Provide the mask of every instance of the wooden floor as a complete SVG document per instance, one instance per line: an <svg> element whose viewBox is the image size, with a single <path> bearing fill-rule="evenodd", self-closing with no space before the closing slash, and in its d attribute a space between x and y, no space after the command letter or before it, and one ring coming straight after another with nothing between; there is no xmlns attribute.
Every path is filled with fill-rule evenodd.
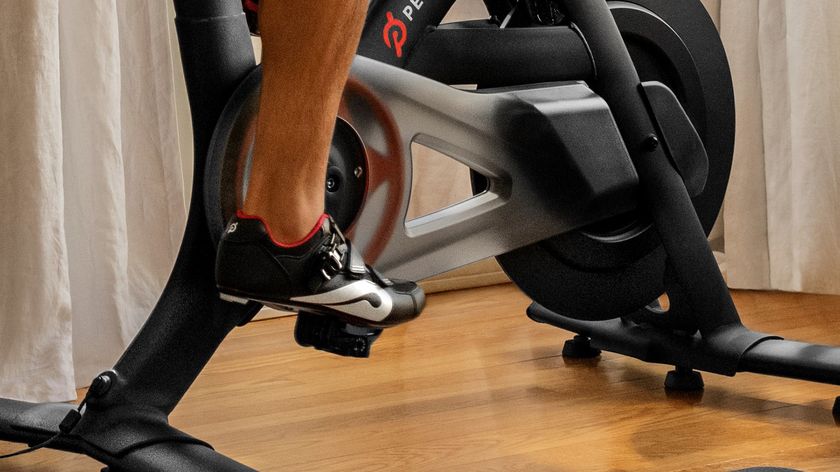
<svg viewBox="0 0 840 472"><path fill-rule="evenodd" d="M744 374L733 379L706 374L705 394L669 396L661 389L666 369L606 353L600 361L566 362L558 355L567 333L531 322L523 314L529 301L509 285L432 296L426 313L416 322L387 332L376 346L372 360L348 360L292 346L293 319L256 322L233 333L171 419L175 425L214 444L217 449L261 471L614 471L729 470L762 465L786 466L809 471L840 471L840 432L829 410L840 388ZM738 292L735 299L745 319L753 328L817 342L840 344L840 297ZM0 471L98 471L97 464L87 459L48 451L0 463ZM15 446L3 443L0 452L10 451Z"/></svg>

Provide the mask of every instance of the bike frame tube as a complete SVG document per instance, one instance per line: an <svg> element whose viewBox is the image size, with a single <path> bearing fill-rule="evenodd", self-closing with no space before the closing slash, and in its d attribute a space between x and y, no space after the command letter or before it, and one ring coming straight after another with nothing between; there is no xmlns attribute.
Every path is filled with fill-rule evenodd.
<svg viewBox="0 0 840 472"><path fill-rule="evenodd" d="M367 17L358 53L363 56L388 64L405 68L416 45L425 36L427 25L439 25L456 0L405 0L401 8L395 8L393 0L372 0L369 5ZM395 47L394 33L401 44L399 48ZM390 46L385 42L385 37L389 38Z"/></svg>
<svg viewBox="0 0 840 472"><path fill-rule="evenodd" d="M648 209L660 234L660 238L667 253L681 256L669 259L677 283L683 287L690 287L689 304L698 315L697 326L704 335L709 335L724 326L741 323L738 314L707 241L706 236L681 177L670 164L663 146L651 146L649 139L658 133L643 97L640 79L619 30L611 17L606 0L564 0L568 16L582 31L592 52L598 74L591 84L596 92L607 101L612 111L639 175L644 207Z"/></svg>
<svg viewBox="0 0 840 472"><path fill-rule="evenodd" d="M194 172L191 202L185 238L170 279L150 318L114 368L130 392L133 401L169 412L173 409L226 334L245 318L252 307L244 309L219 300L214 278L215 248L210 238L203 202L203 172ZM194 165L196 169L204 169L210 139L218 118L228 99L240 82L255 66L249 35L238 1L209 1L193 2L175 0L176 22L190 103L194 141Z"/></svg>
<svg viewBox="0 0 840 472"><path fill-rule="evenodd" d="M366 24L359 50L360 55L415 72L426 77L448 84L472 84L480 82L482 87L494 87L515 84L570 80L587 80L593 76L594 71L588 51L577 31L570 28L558 27L501 29L488 22L481 27L481 22L469 24L458 23L437 27L455 1L405 0L402 10L394 7L394 1L374 0L370 5ZM488 0L484 2L491 14L503 8L507 0ZM402 41L399 52L395 48L394 34Z"/></svg>
<svg viewBox="0 0 840 472"><path fill-rule="evenodd" d="M578 31L570 27L511 28L501 29L491 23L461 22L428 29L423 39L412 52L405 68L423 76L449 85L466 84L478 84L483 89L521 84L564 81L571 80L580 81L589 80L594 77L594 68L587 47Z"/></svg>

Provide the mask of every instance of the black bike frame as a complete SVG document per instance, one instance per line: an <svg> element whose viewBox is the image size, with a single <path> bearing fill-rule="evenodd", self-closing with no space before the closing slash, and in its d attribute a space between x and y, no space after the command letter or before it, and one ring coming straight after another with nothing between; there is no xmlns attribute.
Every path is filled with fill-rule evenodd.
<svg viewBox="0 0 840 472"><path fill-rule="evenodd" d="M411 71L446 84L479 84L484 88L526 83L555 82L567 80L588 80L595 74L591 56L579 32L569 27L500 29L487 21L478 21L464 27L430 26L439 24L456 0L432 0L395 2L391 0L373 0L370 4L366 24L358 54ZM505 16L511 8L507 0L484 0L488 10L493 16ZM393 33L404 42L399 53L394 46ZM394 24L405 25L404 31ZM390 36L390 44L385 41Z"/></svg>

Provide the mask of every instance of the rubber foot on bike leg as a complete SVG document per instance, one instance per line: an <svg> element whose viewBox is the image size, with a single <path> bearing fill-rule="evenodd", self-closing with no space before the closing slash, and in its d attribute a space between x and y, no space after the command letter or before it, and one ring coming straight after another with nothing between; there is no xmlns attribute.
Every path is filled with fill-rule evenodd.
<svg viewBox="0 0 840 472"><path fill-rule="evenodd" d="M838 420L840 420L840 397L836 397L835 400L832 410L832 413L834 417Z"/></svg>
<svg viewBox="0 0 840 472"><path fill-rule="evenodd" d="M577 359L591 359L600 356L601 350L592 347L590 340L588 337L581 335L576 335L573 339L567 340L564 345L562 352L562 356L566 358Z"/></svg>
<svg viewBox="0 0 840 472"><path fill-rule="evenodd" d="M701 373L692 369L688 368L677 367L675 370L668 372L665 382L665 388L672 391L690 392L697 391L702 391L704 388L704 382Z"/></svg>

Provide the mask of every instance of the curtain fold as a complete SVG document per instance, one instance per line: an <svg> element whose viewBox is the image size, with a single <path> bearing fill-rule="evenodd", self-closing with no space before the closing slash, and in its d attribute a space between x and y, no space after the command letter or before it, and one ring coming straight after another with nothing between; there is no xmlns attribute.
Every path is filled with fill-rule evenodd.
<svg viewBox="0 0 840 472"><path fill-rule="evenodd" d="M0 29L0 178L0 197L16 223L1 237L0 256L5 269L0 280L0 359L0 396L41 401L61 401L75 398L75 387L86 385L95 374L112 366L147 316L162 289L176 254L185 219L168 31L169 18L164 0L121 2L114 0L43 0L28 2L0 0L0 6L16 15L4 15Z"/></svg>
<svg viewBox="0 0 840 472"><path fill-rule="evenodd" d="M836 79L840 71L840 33L835 26L840 20L840 3L833 0L798 2L787 0L721 0L721 32L729 57L735 85L738 126L734 167L724 211L727 276L732 288L765 289L840 294L840 136L840 83Z"/></svg>
<svg viewBox="0 0 840 472"><path fill-rule="evenodd" d="M17 14L0 15L0 198L6 214L0 245L0 304L0 396L26 399L65 400L75 397L70 335L72 327L67 251L63 221L64 207L62 163L63 159L58 24L58 2L46 0L19 2L2 0L0 8Z"/></svg>

